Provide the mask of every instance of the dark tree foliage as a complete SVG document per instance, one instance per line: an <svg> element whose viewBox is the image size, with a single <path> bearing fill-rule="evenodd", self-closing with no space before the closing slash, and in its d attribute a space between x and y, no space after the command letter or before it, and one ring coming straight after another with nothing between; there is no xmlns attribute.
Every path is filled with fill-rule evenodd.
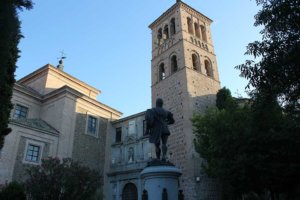
<svg viewBox="0 0 300 200"><path fill-rule="evenodd" d="M0 199L3 200L26 200L26 196L25 191L23 185L20 184L16 182L12 182L10 183L4 187L5 188L0 189Z"/></svg>
<svg viewBox="0 0 300 200"><path fill-rule="evenodd" d="M236 107L237 105L236 100L235 102L233 98L232 98L230 90L225 87L223 88L217 93L216 106L216 107L221 110L222 109L228 108L226 109L232 108L232 109Z"/></svg>
<svg viewBox="0 0 300 200"><path fill-rule="evenodd" d="M56 199L65 200L88 200L94 198L96 191L99 187L101 178L99 173L81 165L77 162L73 161L70 159L65 159L61 162L58 158L49 158L47 159L43 159L41 166L35 166L31 167L28 171L29 178L25 184L26 191L30 199L35 200L58 200Z"/></svg>
<svg viewBox="0 0 300 200"><path fill-rule="evenodd" d="M262 95L256 96L252 102L241 106L232 106L233 99L226 89L223 88L218 92L217 99L218 104L226 106L210 109L203 115L195 115L192 120L194 127L196 139L195 142L196 151L208 161L203 167L210 176L218 178L223 184L224 199L261 199L284 200L293 199L296 194L296 189L300 182L300 126L298 122L289 115L286 115L278 104L275 95Z"/></svg>
<svg viewBox="0 0 300 200"><path fill-rule="evenodd" d="M22 36L20 30L20 22L18 16L17 9L21 10L24 8L28 9L32 8L32 2L29 0L1 0L0 3L0 61L1 65L0 70L0 149L2 148L4 140L4 136L8 134L11 130L7 127L10 111L12 107L10 100L11 100L13 86L15 81L14 75L16 67L16 63L19 56L18 44Z"/></svg>
<svg viewBox="0 0 300 200"><path fill-rule="evenodd" d="M261 32L262 36L262 41L258 41L248 44L246 53L245 54L254 56L258 61L248 60L243 64L236 67L241 71L241 76L249 80L248 89L251 85L255 89L254 93L266 92L275 94L279 98L287 112L293 113L300 110L300 25L300 14L299 10L300 6L300 0L256 0L257 4L263 7L255 16L255 26L262 26L263 28Z"/></svg>

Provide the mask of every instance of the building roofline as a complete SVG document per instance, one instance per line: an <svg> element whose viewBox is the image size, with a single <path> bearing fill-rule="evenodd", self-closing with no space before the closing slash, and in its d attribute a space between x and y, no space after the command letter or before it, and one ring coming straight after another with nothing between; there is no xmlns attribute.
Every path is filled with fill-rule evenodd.
<svg viewBox="0 0 300 200"><path fill-rule="evenodd" d="M66 85L49 93L43 96L43 101L47 101L47 100L52 98L55 96L57 96L65 93L69 93L76 96L88 101L99 107L115 114L116 115L121 117L123 113L111 107L96 100L74 89Z"/></svg>
<svg viewBox="0 0 300 200"><path fill-rule="evenodd" d="M18 126L40 132L45 133L52 135L56 135L57 136L60 132L43 120L41 119L10 119L9 122L9 124Z"/></svg>
<svg viewBox="0 0 300 200"><path fill-rule="evenodd" d="M94 99L66 85L51 92L44 95L41 95L36 92L32 91L31 89L19 84L20 83L15 83L14 87L14 91L15 90L38 100L39 101L43 102L42 103L54 97L65 93L69 93L76 96L81 98L92 103L97 106L102 108L103 109L113 113L114 114L120 117L124 114L123 113L113 108Z"/></svg>
<svg viewBox="0 0 300 200"><path fill-rule="evenodd" d="M46 64L46 65L40 68L25 76L18 80L17 83L22 84L27 83L25 82L31 79L36 76L37 76L47 70L50 70L55 72L58 74L59 74L65 78L71 80L69 81L75 82L83 87L84 87L95 92L95 93L100 94L101 92L101 91L94 87L80 80L65 72L56 68L52 65L50 64Z"/></svg>
<svg viewBox="0 0 300 200"><path fill-rule="evenodd" d="M144 115L145 115L146 111L142 111L144 112L140 112L126 117L113 121L112 124L114 124L126 121L127 120L138 117Z"/></svg>
<svg viewBox="0 0 300 200"><path fill-rule="evenodd" d="M182 6L192 10L198 14L202 16L208 20L209 22L213 22L213 20L206 16L187 4L181 1L178 1L173 5L166 11L161 15L153 22L148 26L151 30L152 29L154 25L158 23L160 20L166 16L176 8L180 6Z"/></svg>
<svg viewBox="0 0 300 200"><path fill-rule="evenodd" d="M13 91L17 91L23 93L32 97L40 101L41 101L43 96L41 94L34 90L29 87L22 85L18 83L15 83L14 86Z"/></svg>

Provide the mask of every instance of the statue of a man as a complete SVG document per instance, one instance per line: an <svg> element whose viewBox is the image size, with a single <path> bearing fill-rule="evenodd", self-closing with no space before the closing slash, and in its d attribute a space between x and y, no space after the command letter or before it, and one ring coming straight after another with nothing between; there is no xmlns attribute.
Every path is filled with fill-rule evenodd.
<svg viewBox="0 0 300 200"><path fill-rule="evenodd" d="M175 123L172 113L168 111L163 108L163 100L159 98L156 101L156 107L151 109L146 110L146 117L145 115L147 125L146 130L146 134L150 134L149 141L150 143L154 143L155 144L156 156L157 159L160 159L161 154L161 150L160 145L162 142L162 160L164 160L165 162L167 150L167 140L170 133L169 128L168 130L168 125L173 124Z"/></svg>

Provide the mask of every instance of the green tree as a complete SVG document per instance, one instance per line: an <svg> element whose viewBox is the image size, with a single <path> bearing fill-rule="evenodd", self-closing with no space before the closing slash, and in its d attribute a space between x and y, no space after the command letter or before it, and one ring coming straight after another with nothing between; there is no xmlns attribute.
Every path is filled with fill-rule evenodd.
<svg viewBox="0 0 300 200"><path fill-rule="evenodd" d="M235 67L241 71L241 76L249 80L248 88L253 88L251 94L254 103L252 107L252 133L256 135L256 139L261 151L255 153L259 153L263 156L267 156L268 159L264 165L265 169L271 169L264 171L264 181L268 181L268 188L276 193L286 193L294 187L296 183L299 184L295 177L299 178L299 159L295 153L299 153L298 149L293 145L299 145L300 141L299 135L300 117L300 64L299 60L300 54L300 15L299 11L300 5L300 0L256 0L257 4L262 8L255 16L255 26L262 26L262 40L251 43L247 46L246 54L252 55L257 61L248 60L243 64Z"/></svg>
<svg viewBox="0 0 300 200"><path fill-rule="evenodd" d="M20 32L20 22L18 18L17 10L21 10L24 8L28 9L32 8L32 4L31 0L1 0L0 3L0 61L1 65L0 70L0 149L2 148L4 140L4 136L8 134L11 130L7 127L10 111L12 107L11 103L11 99L13 87L15 80L14 75L16 67L16 63L19 56L18 44L22 36Z"/></svg>
<svg viewBox="0 0 300 200"><path fill-rule="evenodd" d="M42 164L39 166L35 166L31 167L28 171L29 179L25 182L26 191L29 196L32 200L58 200L56 199L65 200L85 200L92 199L100 185L101 177L99 173L81 165L77 162L75 162L70 159L63 159L62 162L57 158L42 159Z"/></svg>
<svg viewBox="0 0 300 200"><path fill-rule="evenodd" d="M12 182L10 183L0 190L0 199L3 200L26 200L26 195L24 189L22 185L16 182Z"/></svg>
<svg viewBox="0 0 300 200"><path fill-rule="evenodd" d="M298 147L300 144L300 129L299 125L290 115L286 115L278 104L275 97L271 95L261 96L256 96L251 103L240 106L232 106L234 100L227 89L222 88L217 95L217 101L222 107L208 109L205 115L196 114L192 120L196 136L195 143L196 150L207 162L203 167L210 176L218 178L223 184L223 188L225 199L237 199L246 198L250 199L261 198L265 195L269 195L268 199L275 199L281 195L281 199L291 199L295 193L296 188L300 183L300 161L299 157L300 151Z"/></svg>
<svg viewBox="0 0 300 200"><path fill-rule="evenodd" d="M216 101L218 102L219 108L215 107L209 108L204 115L199 114L195 114L192 120L196 137L195 142L196 151L208 162L203 166L206 172L209 176L217 178L222 182L224 186L228 186L224 190L226 194L236 193L237 194L242 193L242 187L246 188L245 184L249 184L252 182L246 181L247 177L243 170L239 170L245 164L245 160L247 157L243 152L243 148L247 142L246 137L248 133L243 130L248 130L249 114L249 107L241 108L233 105L234 100L229 91L225 87L218 92ZM225 199L229 199L227 196Z"/></svg>
<svg viewBox="0 0 300 200"><path fill-rule="evenodd" d="M248 60L243 64L235 67L241 71L241 76L249 80L248 88L254 87L254 93L265 92L275 94L277 98L279 98L282 104L286 108L285 112L294 113L300 109L300 64L299 60L300 56L300 11L299 13L300 4L300 0L256 0L257 4L263 8L255 15L255 26L262 26L262 41L258 41L248 44L246 54L251 55L259 61Z"/></svg>
<svg viewBox="0 0 300 200"><path fill-rule="evenodd" d="M216 107L221 110L222 109L233 109L237 107L237 102L232 98L230 90L225 87L218 91L217 96L216 103Z"/></svg>

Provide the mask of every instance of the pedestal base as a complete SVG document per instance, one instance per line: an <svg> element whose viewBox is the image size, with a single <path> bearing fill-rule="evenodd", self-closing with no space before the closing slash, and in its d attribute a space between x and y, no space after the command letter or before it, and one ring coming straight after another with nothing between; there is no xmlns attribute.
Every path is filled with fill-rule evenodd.
<svg viewBox="0 0 300 200"><path fill-rule="evenodd" d="M178 200L179 178L182 174L180 170L173 165L167 164L155 165L151 165L150 163L141 173L142 187L142 191L146 189L148 196L148 200L162 200L164 195L164 199L169 200Z"/></svg>

